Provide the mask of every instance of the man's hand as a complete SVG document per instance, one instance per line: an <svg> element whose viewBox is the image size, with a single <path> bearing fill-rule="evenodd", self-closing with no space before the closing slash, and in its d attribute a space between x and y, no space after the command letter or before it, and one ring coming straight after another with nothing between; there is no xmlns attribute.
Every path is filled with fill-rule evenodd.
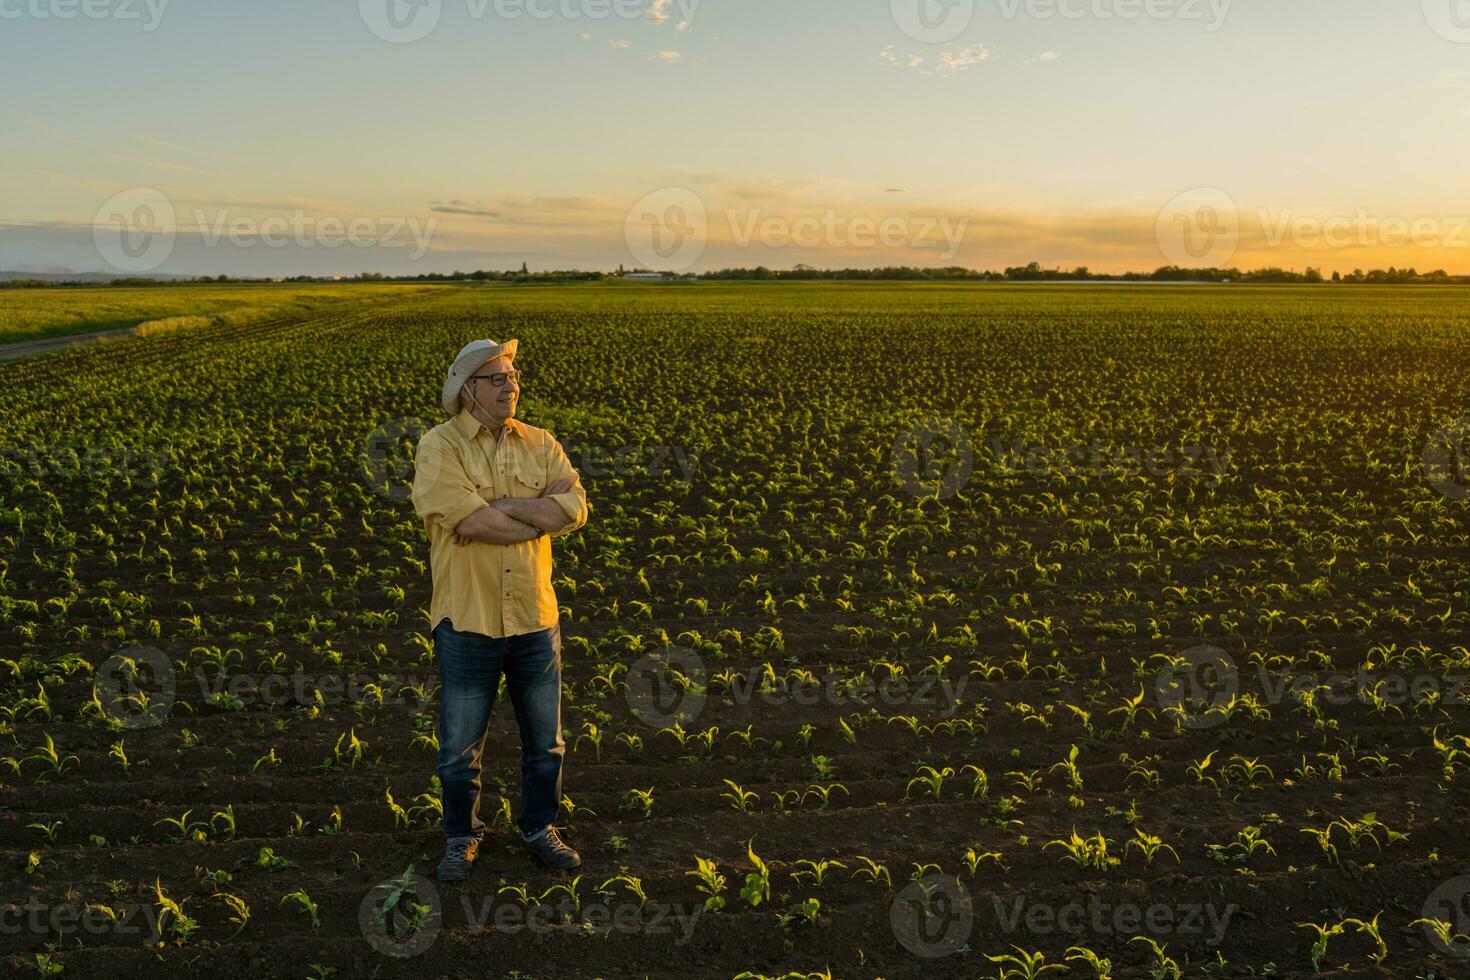
<svg viewBox="0 0 1470 980"><path fill-rule="evenodd" d="M475 542L504 545L532 540L539 535L538 529L503 512L492 506L485 506L473 512L451 531L455 545L463 546Z"/></svg>
<svg viewBox="0 0 1470 980"><path fill-rule="evenodd" d="M515 520L552 534L566 528L571 522L561 504L551 498L556 495L570 492L575 484L572 478L561 478L549 484L537 498L504 498L490 502L491 507Z"/></svg>

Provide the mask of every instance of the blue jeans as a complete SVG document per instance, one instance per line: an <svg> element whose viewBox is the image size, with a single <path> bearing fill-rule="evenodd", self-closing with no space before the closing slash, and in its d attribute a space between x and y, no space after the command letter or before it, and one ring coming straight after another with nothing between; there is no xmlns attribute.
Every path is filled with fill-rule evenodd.
<svg viewBox="0 0 1470 980"><path fill-rule="evenodd" d="M437 625L432 633L440 672L438 773L441 783L445 837L451 840L484 837L485 825L478 815L483 747L502 672L520 731L522 786L521 812L515 821L524 839L539 838L556 820L560 808L562 764L565 752L560 716L561 674L559 625L540 631L497 639L480 634L456 631L447 618Z"/></svg>

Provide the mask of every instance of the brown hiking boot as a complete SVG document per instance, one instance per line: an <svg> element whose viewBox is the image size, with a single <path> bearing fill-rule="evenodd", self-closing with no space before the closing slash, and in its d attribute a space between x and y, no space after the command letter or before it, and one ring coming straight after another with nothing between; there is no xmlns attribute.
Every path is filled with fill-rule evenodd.
<svg viewBox="0 0 1470 980"><path fill-rule="evenodd" d="M437 867L436 876L439 881L461 881L469 877L475 859L481 842L478 837L450 839L447 843L445 855Z"/></svg>
<svg viewBox="0 0 1470 980"><path fill-rule="evenodd" d="M580 855L561 840L555 827L549 827L541 837L523 843L539 862L548 867L559 870L571 869L580 866Z"/></svg>

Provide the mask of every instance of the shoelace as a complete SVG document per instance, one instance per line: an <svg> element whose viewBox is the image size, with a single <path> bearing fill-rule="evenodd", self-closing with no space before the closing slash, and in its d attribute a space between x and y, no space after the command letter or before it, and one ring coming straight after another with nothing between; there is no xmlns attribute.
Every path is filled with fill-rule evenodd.
<svg viewBox="0 0 1470 980"><path fill-rule="evenodd" d="M450 858L454 860L464 861L467 857L468 850L470 845L465 842L457 842L449 845L448 852Z"/></svg>

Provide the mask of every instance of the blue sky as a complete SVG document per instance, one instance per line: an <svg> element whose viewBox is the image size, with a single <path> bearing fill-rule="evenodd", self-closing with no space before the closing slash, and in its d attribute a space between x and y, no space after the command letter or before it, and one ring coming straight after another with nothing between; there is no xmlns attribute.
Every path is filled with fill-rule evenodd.
<svg viewBox="0 0 1470 980"><path fill-rule="evenodd" d="M518 265L607 267L639 263L626 226L636 201L665 187L692 190L706 213L697 267L720 265L960 264L993 266L1030 260L1117 269L1163 264L1155 220L1182 191L1222 189L1240 216L1236 263L1443 266L1470 273L1456 219L1470 210L1459 191L1470 142L1470 38L1437 31L1433 0L1151 0L1158 16L1122 16L1145 0L978 0L958 35L936 42L906 34L904 4L942 0L618 0L632 16L597 17L599 0L522 0L551 16L535 18L513 0L439 0L438 21L422 39L394 44L373 33L374 0L213 2L89 0L96 15L59 19L69 0L0 0L0 133L0 268L109 269L92 230L106 201L139 188L159 191L170 205L177 235L162 271L273 274ZM385 238L396 223L434 223L429 246L322 247L316 223L332 215L374 221L367 238ZM300 214L315 245L248 246L200 239L200 227L240 225L242 242L266 220ZM909 221L898 247L863 248L853 222ZM1317 248L1298 225L1353 217L1349 243ZM1385 218L1435 227L1407 247L1374 245ZM967 222L958 247L928 247L924 221ZM824 229L803 245L782 244L782 234L804 216ZM1283 244L1262 240L1261 224L1292 227ZM755 243L739 243L739 227L760 229Z"/></svg>

